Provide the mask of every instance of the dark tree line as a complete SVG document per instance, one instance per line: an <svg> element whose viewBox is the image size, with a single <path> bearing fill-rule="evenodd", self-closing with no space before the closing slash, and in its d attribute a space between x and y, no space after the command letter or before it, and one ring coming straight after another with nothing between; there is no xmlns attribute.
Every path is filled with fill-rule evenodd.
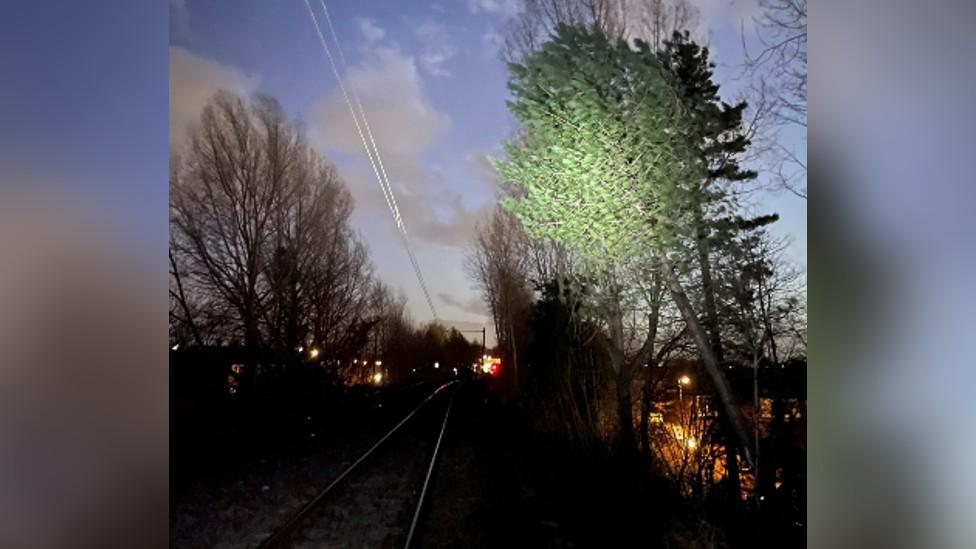
<svg viewBox="0 0 976 549"><path fill-rule="evenodd" d="M171 157L170 244L170 340L176 348L232 345L243 348L247 357L244 388L252 387L261 356L286 364L310 360L332 367L344 381L365 382L385 356L401 358L383 363L386 370L419 366L419 356L444 354L453 341L443 327L414 328L405 312L405 298L397 297L374 273L366 245L349 223L354 207L352 197L333 165L310 147L299 124L289 121L276 100L263 96L248 100L223 91L214 96L189 134L186 149ZM435 343L420 344L424 338Z"/></svg>

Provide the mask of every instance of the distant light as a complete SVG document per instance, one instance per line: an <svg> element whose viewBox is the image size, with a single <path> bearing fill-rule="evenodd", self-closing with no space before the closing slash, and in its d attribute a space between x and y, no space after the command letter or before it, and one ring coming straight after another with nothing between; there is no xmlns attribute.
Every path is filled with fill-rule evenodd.
<svg viewBox="0 0 976 549"><path fill-rule="evenodd" d="M453 372L455 376L456 375L458 374L458 370L457 368L453 368Z"/></svg>
<svg viewBox="0 0 976 549"><path fill-rule="evenodd" d="M353 362L353 364L358 364L358 359L354 359Z"/></svg>
<svg viewBox="0 0 976 549"><path fill-rule="evenodd" d="M437 369L439 368L439 362L435 362L434 364L434 368Z"/></svg>
<svg viewBox="0 0 976 549"><path fill-rule="evenodd" d="M175 351L178 350L179 346L179 344L176 344L171 347L171 350Z"/></svg>
<svg viewBox="0 0 976 549"><path fill-rule="evenodd" d="M416 373L416 368L413 368L412 371L412 373Z"/></svg>
<svg viewBox="0 0 976 549"><path fill-rule="evenodd" d="M690 384L692 380L686 375L684 375L680 377L678 381L681 385L685 385L686 386Z"/></svg>
<svg viewBox="0 0 976 549"><path fill-rule="evenodd" d="M300 346L297 348L298 352L302 352L304 351L304 347L302 346Z"/></svg>
<svg viewBox="0 0 976 549"><path fill-rule="evenodd" d="M764 501L764 496L760 496L759 499L760 501Z"/></svg>
<svg viewBox="0 0 976 549"><path fill-rule="evenodd" d="M382 361L380 360L376 360L374 364L376 365L374 366L380 366L382 365Z"/></svg>
<svg viewBox="0 0 976 549"><path fill-rule="evenodd" d="M687 440L687 444L688 448L692 450L696 449L697 445L697 443L696 439L689 437Z"/></svg>
<svg viewBox="0 0 976 549"><path fill-rule="evenodd" d="M316 358L319 354L319 350L314 348L313 347L310 351L310 358Z"/></svg>
<svg viewBox="0 0 976 549"><path fill-rule="evenodd" d="M383 374L381 372L377 372L372 376L373 378L373 382L376 384L380 384L383 378Z"/></svg>

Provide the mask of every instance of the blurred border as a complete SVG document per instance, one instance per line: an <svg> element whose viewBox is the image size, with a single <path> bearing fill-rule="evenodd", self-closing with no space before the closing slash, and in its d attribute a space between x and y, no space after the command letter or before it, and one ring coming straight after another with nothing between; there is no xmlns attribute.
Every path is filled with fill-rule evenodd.
<svg viewBox="0 0 976 549"><path fill-rule="evenodd" d="M812 5L810 150L811 160L809 247L810 328L809 539L812 547L976 547L975 475L968 461L974 449L974 408L970 389L976 379L971 365L972 311L976 301L969 274L974 265L971 158L974 78L976 3L963 1L908 2L900 0L847 2L828 0Z"/></svg>
<svg viewBox="0 0 976 549"><path fill-rule="evenodd" d="M0 515L0 545L7 547L152 547L168 545L167 490L168 415L167 338L168 6L166 1L130 1L67 2L14 0L4 3L0 23L0 301Z"/></svg>

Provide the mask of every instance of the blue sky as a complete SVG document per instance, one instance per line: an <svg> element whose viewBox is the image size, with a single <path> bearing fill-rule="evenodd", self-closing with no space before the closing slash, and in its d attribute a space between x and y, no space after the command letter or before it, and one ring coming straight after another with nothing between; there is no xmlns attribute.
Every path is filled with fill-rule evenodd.
<svg viewBox="0 0 976 549"><path fill-rule="evenodd" d="M497 153L499 144L512 134L515 126L505 107L507 74L495 47L499 26L517 5L517 0L363 1L331 0L327 5L347 64L342 71L345 83L360 94L439 317L463 328L479 327L487 321L484 306L461 267L476 223L489 211L495 201L494 175L484 156ZM335 163L357 201L353 222L368 244L380 277L394 288L404 290L411 315L420 322L431 318L360 142L302 0L262 2L172 0L170 7L170 144L176 147L209 95L219 86L244 94L265 93L276 97L290 115L303 120L312 144ZM748 25L756 6L744 1L702 0L695 2L703 17L698 33L709 41L719 66L716 74L731 98L739 82L733 78L741 58L740 21ZM782 220L774 230L794 240L788 255L806 267L806 202L787 194L756 196L756 210L779 212ZM788 142L805 156L805 142L801 132L794 132ZM310 1L324 26L318 0Z"/></svg>

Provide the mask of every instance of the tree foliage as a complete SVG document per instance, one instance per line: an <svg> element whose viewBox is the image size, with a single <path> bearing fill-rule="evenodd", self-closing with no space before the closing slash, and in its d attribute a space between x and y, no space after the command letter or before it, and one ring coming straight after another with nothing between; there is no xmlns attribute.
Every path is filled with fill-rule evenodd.
<svg viewBox="0 0 976 549"><path fill-rule="evenodd" d="M525 64L511 64L510 89L514 99L508 105L522 127L522 139L505 147L507 159L494 162L503 179L519 187L520 195L506 199L505 206L520 219L531 238L548 239L573 249L583 263L597 270L608 263L623 262L648 250L665 249L688 234L688 216L695 210L698 194L690 191L705 168L694 147L694 127L688 123L688 114L648 44L638 41L634 50L622 41L611 43L603 33L561 25L553 39L527 58Z"/></svg>

